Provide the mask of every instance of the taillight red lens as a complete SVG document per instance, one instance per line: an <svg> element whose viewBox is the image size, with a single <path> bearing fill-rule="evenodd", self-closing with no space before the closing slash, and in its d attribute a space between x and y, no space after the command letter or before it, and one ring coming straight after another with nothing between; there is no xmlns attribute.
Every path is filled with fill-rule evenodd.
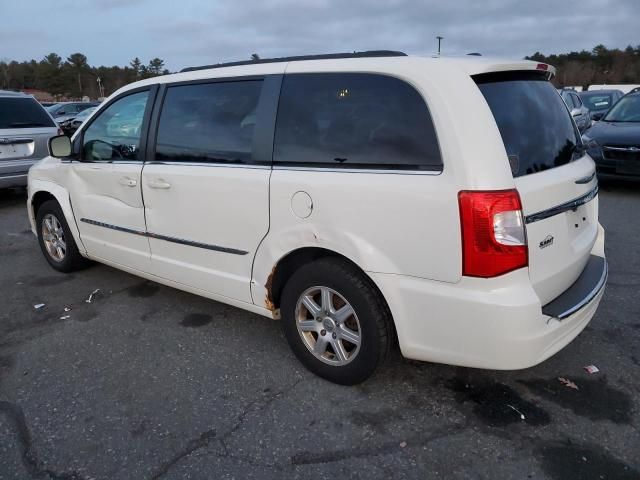
<svg viewBox="0 0 640 480"><path fill-rule="evenodd" d="M463 275L488 278L498 276L528 265L528 256L519 193L515 190L506 190L502 191L461 191L458 196L460 212L463 252Z"/></svg>

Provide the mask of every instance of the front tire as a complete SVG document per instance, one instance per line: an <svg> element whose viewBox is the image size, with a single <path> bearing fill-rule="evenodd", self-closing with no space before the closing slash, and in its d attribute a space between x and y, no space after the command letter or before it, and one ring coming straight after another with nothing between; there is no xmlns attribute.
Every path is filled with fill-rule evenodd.
<svg viewBox="0 0 640 480"><path fill-rule="evenodd" d="M335 383L346 385L358 384L370 377L386 356L391 342L392 322L388 307L370 279L348 262L339 258L323 258L300 267L290 278L284 288L281 303L282 326L287 340L295 355L307 369L319 376Z"/></svg>
<svg viewBox="0 0 640 480"><path fill-rule="evenodd" d="M82 269L89 265L90 261L83 257L79 252L62 210L57 202L53 200L48 200L41 205L37 212L36 219L36 227L39 244L45 258L52 267L61 272L67 273Z"/></svg>

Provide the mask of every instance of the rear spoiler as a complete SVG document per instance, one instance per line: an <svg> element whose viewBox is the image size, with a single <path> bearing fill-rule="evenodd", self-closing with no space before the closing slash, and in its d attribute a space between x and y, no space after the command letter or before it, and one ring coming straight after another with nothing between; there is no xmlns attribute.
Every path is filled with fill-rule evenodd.
<svg viewBox="0 0 640 480"><path fill-rule="evenodd" d="M527 60L516 61L502 60L494 60L496 61L472 62L467 62L461 65L467 72L471 76L494 73L517 71L532 71L545 73L549 79L553 78L556 74L556 68L549 64Z"/></svg>

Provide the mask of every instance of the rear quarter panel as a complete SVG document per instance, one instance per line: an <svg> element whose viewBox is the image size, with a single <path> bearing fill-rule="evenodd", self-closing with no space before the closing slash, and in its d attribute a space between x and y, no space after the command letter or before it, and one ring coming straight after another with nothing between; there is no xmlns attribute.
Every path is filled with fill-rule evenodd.
<svg viewBox="0 0 640 480"><path fill-rule="evenodd" d="M398 274L454 283L460 281L462 260L459 214L457 195L463 189L506 189L514 186L501 137L490 110L479 90L467 72L454 65L434 63L433 59L407 58L388 58L384 63L375 60L352 63L340 60L317 63L301 61L289 63L286 73L332 72L363 72L394 76L412 85L424 98L434 123L444 165L440 175L413 175L405 173L351 173L336 171L274 169L270 181L270 230L257 252L253 267L252 292L254 303L263 304L268 278L277 262L289 252L303 247L321 247L342 254L368 272ZM299 190L311 195L314 212L306 219L296 218L291 209L291 197Z"/></svg>
<svg viewBox="0 0 640 480"><path fill-rule="evenodd" d="M270 231L259 249L254 264L254 278L259 285L265 285L273 266L290 251L306 247L318 247L334 251L350 259L364 270L371 272L394 273L432 278L443 281L456 282L460 275L461 255L456 194L446 175L427 175L356 173L321 171L274 170L271 177L271 220ZM312 199L313 209L310 217L302 218L295 215L291 207L294 194L301 191L307 193ZM265 290L255 292L254 300L257 304L267 294Z"/></svg>

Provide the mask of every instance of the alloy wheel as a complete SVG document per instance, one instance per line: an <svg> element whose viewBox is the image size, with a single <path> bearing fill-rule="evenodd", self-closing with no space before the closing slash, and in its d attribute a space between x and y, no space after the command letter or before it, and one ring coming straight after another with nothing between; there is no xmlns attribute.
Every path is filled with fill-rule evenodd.
<svg viewBox="0 0 640 480"><path fill-rule="evenodd" d="M340 293L326 286L314 286L304 291L300 296L296 305L295 315L298 332L308 350L318 359L327 364L334 366L343 366L351 362L359 354L362 338L360 324L354 308L350 304Z"/></svg>

